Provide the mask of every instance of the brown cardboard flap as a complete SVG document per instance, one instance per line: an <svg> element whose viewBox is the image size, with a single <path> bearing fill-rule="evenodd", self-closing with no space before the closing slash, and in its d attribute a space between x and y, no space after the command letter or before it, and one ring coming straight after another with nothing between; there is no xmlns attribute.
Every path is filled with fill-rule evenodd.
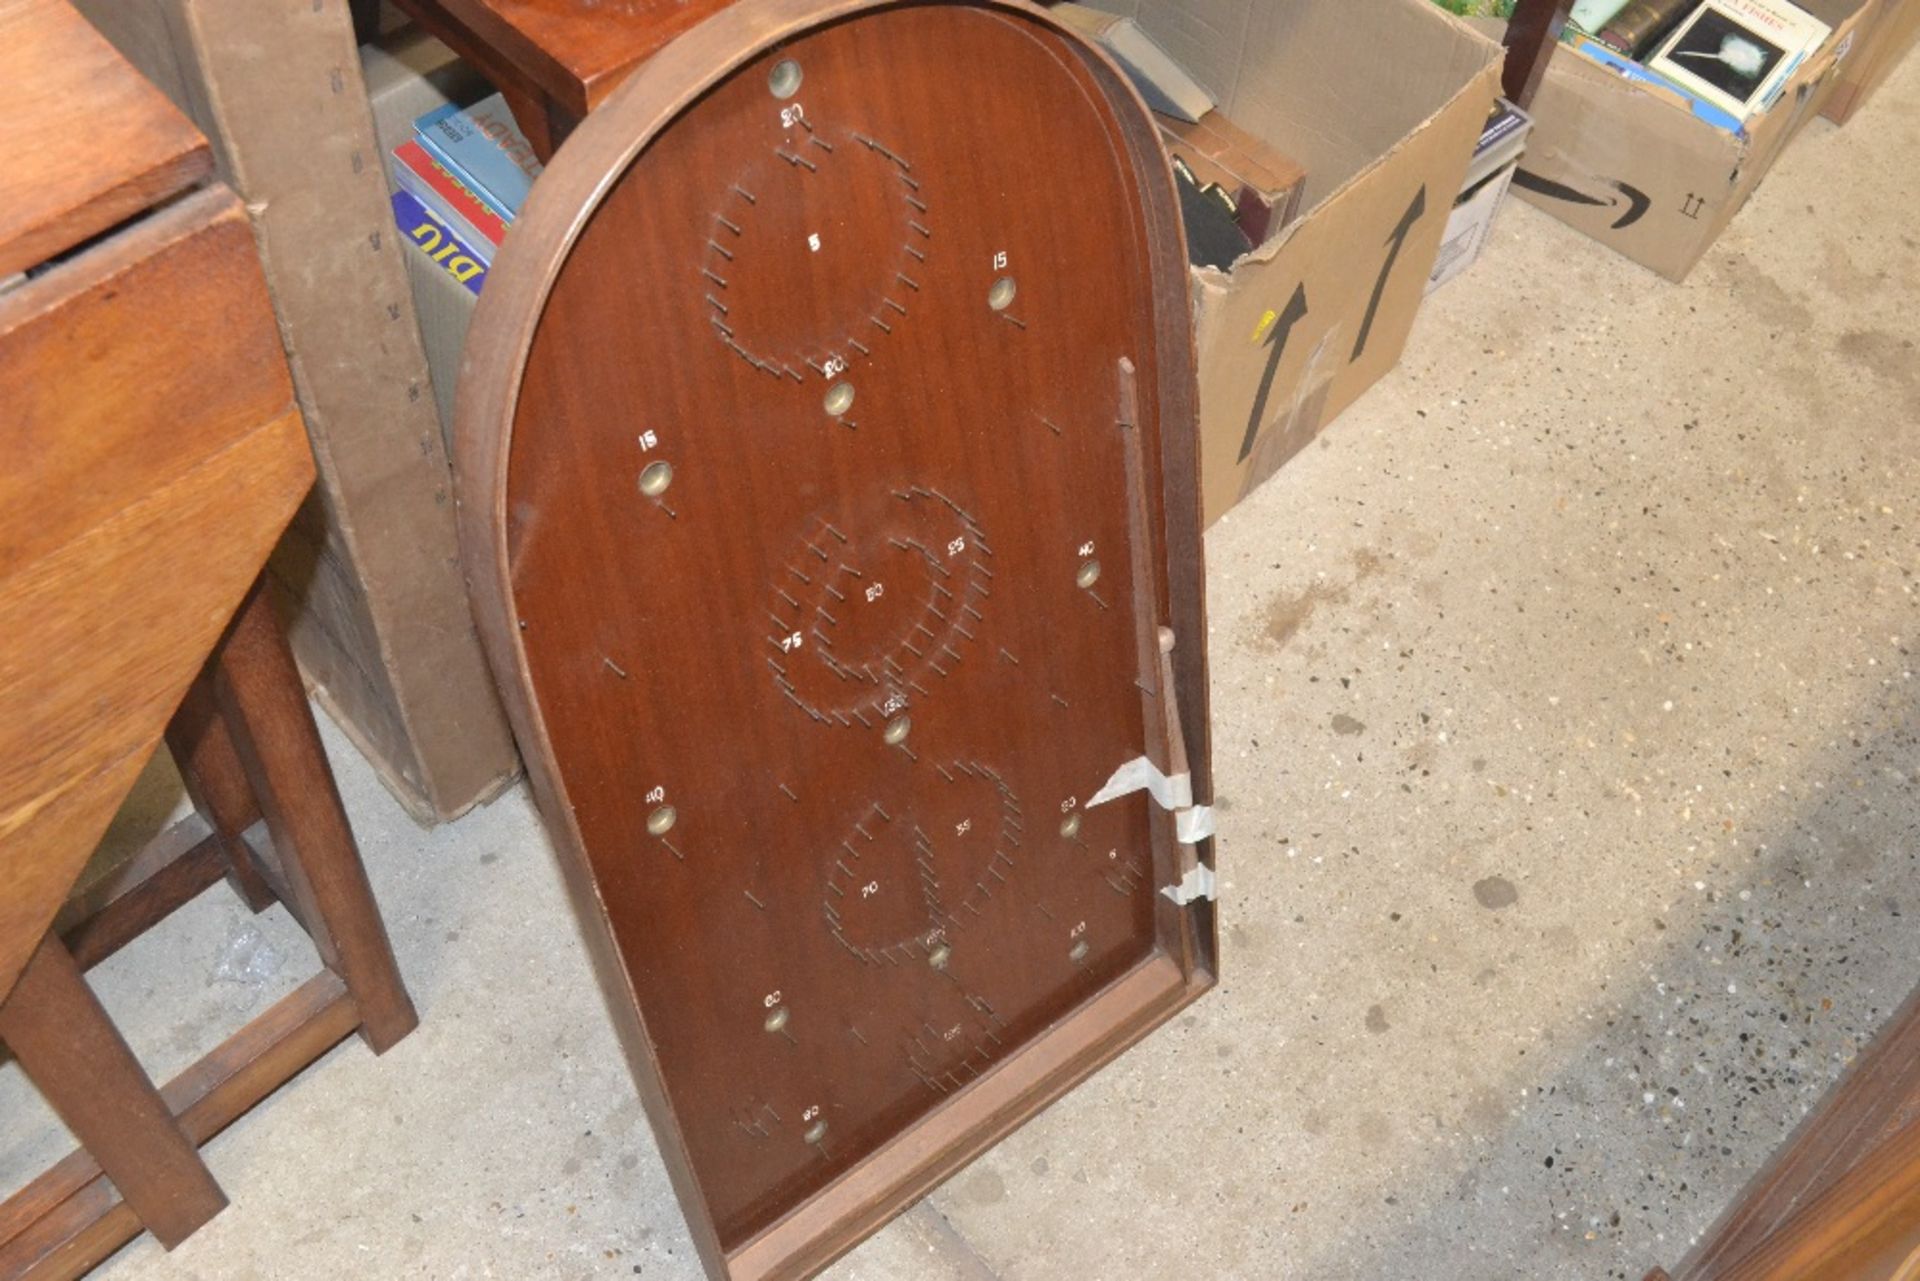
<svg viewBox="0 0 1920 1281"><path fill-rule="evenodd" d="M1409 4L1402 0L1097 0L1096 7L1133 17L1219 100L1221 110L1234 122L1300 160L1308 172L1303 208L1314 209L1443 109L1486 64L1487 42L1431 4Z"/></svg>
<svg viewBox="0 0 1920 1281"><path fill-rule="evenodd" d="M1852 51L1837 73L1837 82L1822 109L1824 115L1838 123L1844 123L1872 93L1891 70L1920 40L1920 0L1883 0L1874 14L1861 25Z"/></svg>

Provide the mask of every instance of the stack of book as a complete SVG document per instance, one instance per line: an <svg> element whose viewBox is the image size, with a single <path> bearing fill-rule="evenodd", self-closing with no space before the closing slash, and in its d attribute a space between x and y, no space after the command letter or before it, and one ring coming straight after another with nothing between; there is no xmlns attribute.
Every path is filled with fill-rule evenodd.
<svg viewBox="0 0 1920 1281"><path fill-rule="evenodd" d="M393 150L393 206L397 227L448 274L478 295L493 257L542 168L499 93L466 107L449 104L417 119L413 137Z"/></svg>
<svg viewBox="0 0 1920 1281"><path fill-rule="evenodd" d="M1772 105L1793 72L1822 46L1831 28L1788 0L1576 0L1567 20L1566 37L1590 55L1631 78L1662 84L1687 96L1696 115L1732 132L1740 132L1749 116Z"/></svg>

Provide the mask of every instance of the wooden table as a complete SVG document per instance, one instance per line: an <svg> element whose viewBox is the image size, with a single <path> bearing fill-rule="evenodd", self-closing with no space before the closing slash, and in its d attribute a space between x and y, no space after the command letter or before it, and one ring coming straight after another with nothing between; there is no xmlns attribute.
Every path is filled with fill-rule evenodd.
<svg viewBox="0 0 1920 1281"><path fill-rule="evenodd" d="M541 160L546 160L571 131L636 66L676 37L731 4L734 0L396 0L400 7L482 72L500 89Z"/></svg>
<svg viewBox="0 0 1920 1281"><path fill-rule="evenodd" d="M315 476L245 210L231 192L212 184L208 143L63 0L0 0L0 111L23 140L0 175L0 278L28 272L0 288L0 742L0 1038L84 1147L0 1206L0 1277L77 1275L147 1226L170 1248L226 1203L196 1147L354 1029L381 1051L411 1030L416 1017L401 983L282 632L259 583L263 563ZM82 971L225 875L256 911L281 900L316 941L322 972L159 1092L87 988ZM199 812L76 902L68 895L118 806L164 736L178 759ZM271 845L246 831L263 818Z"/></svg>

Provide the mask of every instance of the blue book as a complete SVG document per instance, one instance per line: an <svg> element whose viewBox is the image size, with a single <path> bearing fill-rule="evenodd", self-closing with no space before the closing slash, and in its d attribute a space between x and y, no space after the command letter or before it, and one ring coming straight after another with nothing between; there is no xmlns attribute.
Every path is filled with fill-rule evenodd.
<svg viewBox="0 0 1920 1281"><path fill-rule="evenodd" d="M448 104L415 120L415 135L430 155L474 191L503 220L511 221L523 203L534 179L543 169L499 93L467 107Z"/></svg>
<svg viewBox="0 0 1920 1281"><path fill-rule="evenodd" d="M394 191L391 198L396 225L401 233L446 273L476 296L480 293L488 268L488 262L469 247L438 217L408 191Z"/></svg>

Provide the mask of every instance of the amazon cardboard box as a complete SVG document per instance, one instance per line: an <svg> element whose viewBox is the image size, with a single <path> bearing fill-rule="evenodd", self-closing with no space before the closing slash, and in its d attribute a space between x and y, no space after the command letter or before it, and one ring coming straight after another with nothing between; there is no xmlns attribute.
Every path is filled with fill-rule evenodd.
<svg viewBox="0 0 1920 1281"><path fill-rule="evenodd" d="M1454 203L1499 84L1502 49L1426 0L1094 0L1095 7L1131 17L1215 97L1226 119L1304 165L1303 215L1227 271L1195 269L1193 283L1200 384L1204 508L1210 523L1281 465L1399 360Z"/></svg>
<svg viewBox="0 0 1920 1281"><path fill-rule="evenodd" d="M1835 123L1845 123L1920 39L1920 0L1884 0L1868 26L1863 26L1855 50L1838 71L1839 82L1827 98L1822 114Z"/></svg>
<svg viewBox="0 0 1920 1281"><path fill-rule="evenodd" d="M1825 43L1788 78L1771 105L1752 114L1737 128L1635 64L1590 42L1562 45L1555 51L1530 109L1536 124L1513 185L1521 197L1674 282L1681 281L1751 195L1792 136L1819 112L1836 88L1863 26L1872 20L1881 0L1799 0L1800 5L1833 28Z"/></svg>

